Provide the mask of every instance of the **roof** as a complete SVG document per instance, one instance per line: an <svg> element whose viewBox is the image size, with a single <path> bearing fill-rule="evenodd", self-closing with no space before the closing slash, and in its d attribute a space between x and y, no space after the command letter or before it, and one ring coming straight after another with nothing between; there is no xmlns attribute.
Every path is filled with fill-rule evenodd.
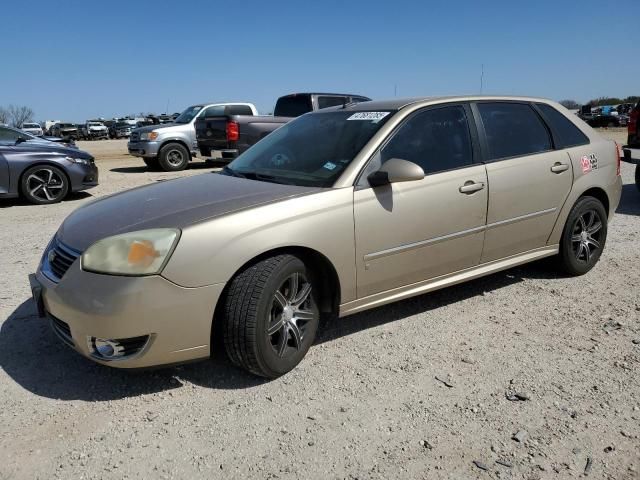
<svg viewBox="0 0 640 480"><path fill-rule="evenodd" d="M398 110L411 105L440 103L460 101L487 100L508 100L512 101L517 100L531 102L548 102L548 99L533 97L498 95L463 95L459 96L441 96L425 97L397 98L386 100L377 100L352 104L345 107L349 110L358 111Z"/></svg>

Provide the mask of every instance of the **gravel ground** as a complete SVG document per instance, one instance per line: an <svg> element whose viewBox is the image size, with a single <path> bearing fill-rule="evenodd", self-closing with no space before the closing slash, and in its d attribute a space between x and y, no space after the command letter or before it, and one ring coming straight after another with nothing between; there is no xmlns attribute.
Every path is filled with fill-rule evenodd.
<svg viewBox="0 0 640 480"><path fill-rule="evenodd" d="M80 145L96 154L101 171L101 186L57 205L38 207L15 201L0 201L0 436L0 479L101 478L374 478L537 479L583 477L620 480L640 478L640 246L640 195L633 184L633 167L623 163L624 193L601 260L594 270L580 279L557 276L550 261L536 263L323 325L317 342L301 365L283 378L265 382L231 367L224 358L163 370L129 373L94 365L61 344L43 321L36 317L26 278L35 268L44 246L67 214L92 198L177 175L147 172L138 160L126 155L125 141L106 141ZM211 169L203 164L178 175L200 174ZM624 142L623 131L609 131L605 134Z"/></svg>

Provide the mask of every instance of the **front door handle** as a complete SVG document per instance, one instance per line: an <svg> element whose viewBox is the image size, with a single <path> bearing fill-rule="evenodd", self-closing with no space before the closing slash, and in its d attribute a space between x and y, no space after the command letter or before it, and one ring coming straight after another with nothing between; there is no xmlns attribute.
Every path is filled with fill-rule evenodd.
<svg viewBox="0 0 640 480"><path fill-rule="evenodd" d="M459 187L459 189L460 193L469 194L471 194L483 189L485 185L483 182L479 182L467 181L464 185Z"/></svg>
<svg viewBox="0 0 640 480"><path fill-rule="evenodd" d="M551 167L551 171L554 173L561 173L569 169L569 165L558 162L557 162Z"/></svg>

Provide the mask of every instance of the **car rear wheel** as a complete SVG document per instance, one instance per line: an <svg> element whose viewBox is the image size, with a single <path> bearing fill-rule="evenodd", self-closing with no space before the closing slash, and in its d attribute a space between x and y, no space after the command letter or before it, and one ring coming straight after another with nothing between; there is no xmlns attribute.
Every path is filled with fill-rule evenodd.
<svg viewBox="0 0 640 480"><path fill-rule="evenodd" d="M21 191L23 195L30 203L37 204L50 204L60 202L68 194L70 185L66 175L60 168L49 165L40 165L29 168L22 176L21 187Z"/></svg>
<svg viewBox="0 0 640 480"><path fill-rule="evenodd" d="M183 145L176 143L171 143L161 148L159 155L159 164L162 170L167 171L177 171L184 170L187 166L190 159L190 155L187 149Z"/></svg>
<svg viewBox="0 0 640 480"><path fill-rule="evenodd" d="M572 209L566 222L561 241L560 250L560 257L563 270L571 275L583 275L592 269L600 258L605 245L607 234L607 213L602 203L594 197L587 196L579 199Z"/></svg>
<svg viewBox="0 0 640 480"><path fill-rule="evenodd" d="M319 322L319 313L317 298L318 291L313 288L313 274L299 258L291 255L279 255L261 261L245 269L230 282L223 306L223 324L225 349L232 362L254 374L269 378L275 378L288 372L298 365L313 343Z"/></svg>

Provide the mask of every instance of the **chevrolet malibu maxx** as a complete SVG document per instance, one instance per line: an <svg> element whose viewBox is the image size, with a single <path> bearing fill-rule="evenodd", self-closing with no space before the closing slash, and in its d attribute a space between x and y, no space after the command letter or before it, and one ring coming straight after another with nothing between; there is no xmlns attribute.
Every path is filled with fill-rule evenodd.
<svg viewBox="0 0 640 480"><path fill-rule="evenodd" d="M233 363L257 375L274 378L296 367L313 343L322 314L342 317L546 257L553 257L559 268L572 275L583 275L595 266L605 246L608 225L621 195L619 149L557 103L538 98L467 96L364 102L305 114L260 141L219 172L172 180L99 199L75 211L65 220L45 250L36 274L30 277L33 295L39 310L62 341L86 357L111 367L134 368L173 364L209 357L218 341Z"/></svg>

